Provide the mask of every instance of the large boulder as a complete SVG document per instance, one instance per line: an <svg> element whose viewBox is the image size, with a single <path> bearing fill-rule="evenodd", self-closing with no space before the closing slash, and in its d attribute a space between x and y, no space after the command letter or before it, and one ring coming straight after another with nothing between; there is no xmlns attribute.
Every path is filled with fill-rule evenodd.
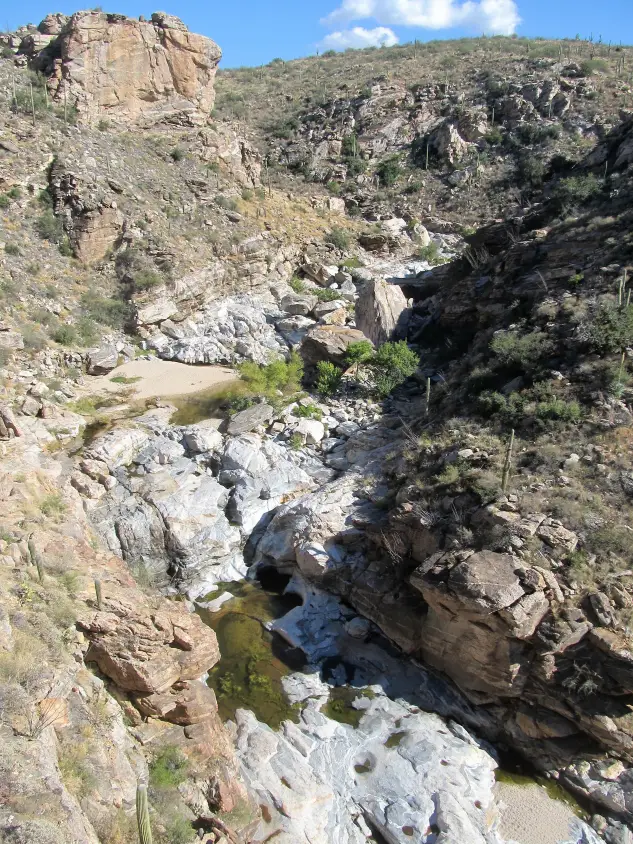
<svg viewBox="0 0 633 844"><path fill-rule="evenodd" d="M260 404L256 404L237 413L230 421L227 427L227 433L232 436L250 432L262 425L267 425L272 419L274 415L274 410L270 405L264 403Z"/></svg>
<svg viewBox="0 0 633 844"><path fill-rule="evenodd" d="M102 375L107 374L116 368L118 364L118 352L115 346L111 345L105 345L96 349L90 351L88 355L87 368L88 374L93 375Z"/></svg>
<svg viewBox="0 0 633 844"><path fill-rule="evenodd" d="M376 345L380 345L386 341L405 337L409 313L407 309L407 301L400 287L388 284L381 279L373 279L364 286L356 304L356 326Z"/></svg>
<svg viewBox="0 0 633 844"><path fill-rule="evenodd" d="M422 630L420 645L423 656L430 665L446 673L464 690L497 697L518 697L522 694L531 666L531 648L529 641L551 606L544 592L545 584L535 571L526 569L513 556L483 550L460 562L451 554L438 553L427 560L411 575L411 584L420 591L429 608Z"/></svg>
<svg viewBox="0 0 633 844"><path fill-rule="evenodd" d="M97 11L84 11L74 13L48 49L41 55L40 66L54 77L51 83L54 98L61 101L65 96L68 102L76 106L81 121L94 122L109 116L119 121L132 122L141 119L151 122L184 114L191 121L202 124L212 110L215 98L214 81L221 50L215 42L203 36L191 33L179 19L162 13L154 13L150 22Z"/></svg>
<svg viewBox="0 0 633 844"><path fill-rule="evenodd" d="M332 325L318 325L307 333L303 340L301 347L301 354L307 366L313 366L322 361L329 361L341 366L345 365L345 355L350 344L367 339L362 331L344 326Z"/></svg>
<svg viewBox="0 0 633 844"><path fill-rule="evenodd" d="M220 654L215 633L194 614L190 614L182 604L172 603L154 611L150 607L136 606L126 596L105 599L103 611L86 613L77 622L91 642L85 661L96 663L101 671L120 688L129 691L144 693L165 692L176 682L197 679L219 661Z"/></svg>

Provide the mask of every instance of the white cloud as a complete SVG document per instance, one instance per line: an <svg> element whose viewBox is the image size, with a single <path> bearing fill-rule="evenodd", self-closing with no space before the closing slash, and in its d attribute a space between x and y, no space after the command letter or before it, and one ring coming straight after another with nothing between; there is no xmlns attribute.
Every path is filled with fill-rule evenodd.
<svg viewBox="0 0 633 844"><path fill-rule="evenodd" d="M372 19L385 26L397 25L430 29L446 29L459 26L472 28L478 32L484 32L492 34L512 34L521 21L515 0L418 0L342 0L341 5L321 22L327 25L332 25L359 20Z"/></svg>
<svg viewBox="0 0 633 844"><path fill-rule="evenodd" d="M348 48L364 48L372 46L392 46L398 43L398 36L388 27L379 27L368 29L359 26L343 31L336 31L323 38L318 47L323 50L344 50Z"/></svg>

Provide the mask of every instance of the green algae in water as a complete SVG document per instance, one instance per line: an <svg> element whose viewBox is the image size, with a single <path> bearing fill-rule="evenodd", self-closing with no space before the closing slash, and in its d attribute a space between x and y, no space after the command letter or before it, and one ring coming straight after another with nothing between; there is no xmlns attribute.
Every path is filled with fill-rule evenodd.
<svg viewBox="0 0 633 844"><path fill-rule="evenodd" d="M388 748L393 748L398 747L404 738L408 733L405 731L400 731L394 733L390 735L384 743L384 746Z"/></svg>
<svg viewBox="0 0 633 844"><path fill-rule="evenodd" d="M586 821L591 817L574 798L574 797L554 780L538 776L529 776L500 768L495 771L495 777L497 782L524 787L528 787L536 785L544 789L551 799L564 803L575 815Z"/></svg>
<svg viewBox="0 0 633 844"><path fill-rule="evenodd" d="M170 399L177 409L170 419L170 425L188 425L195 424L210 418L220 418L226 415L221 408L234 398L251 394L245 382L237 380L221 383L211 388L197 393L176 396Z"/></svg>
<svg viewBox="0 0 633 844"><path fill-rule="evenodd" d="M369 690L355 688L347 686L339 686L331 689L329 699L326 705L322 709L323 713L332 719L356 728L358 727L361 719L365 713L365 710L357 709L352 706L353 702L360 697L374 697L374 694Z"/></svg>
<svg viewBox="0 0 633 844"><path fill-rule="evenodd" d="M221 589L211 594L216 596L226 590L238 595L217 613L200 611L201 618L216 632L222 657L218 665L210 672L208 682L216 693L220 715L223 720L234 719L236 710L242 708L252 710L257 718L276 730L284 720L298 721L298 710L288 702L281 684L282 677L303 666L303 658L264 628L262 623L283 616L297 601L291 596L270 594L252 583L219 584Z"/></svg>

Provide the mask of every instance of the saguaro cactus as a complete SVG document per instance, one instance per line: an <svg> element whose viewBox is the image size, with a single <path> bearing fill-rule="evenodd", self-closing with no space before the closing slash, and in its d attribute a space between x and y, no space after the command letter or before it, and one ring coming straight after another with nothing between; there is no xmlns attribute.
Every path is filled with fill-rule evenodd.
<svg viewBox="0 0 633 844"><path fill-rule="evenodd" d="M514 428L513 428L506 452L502 473L502 479L501 488L504 495L507 491L508 485L510 477L510 473L515 434Z"/></svg>
<svg viewBox="0 0 633 844"><path fill-rule="evenodd" d="M94 583L96 598L97 608L102 611L102 604L103 606L102 597L102 588L100 580L94 578Z"/></svg>
<svg viewBox="0 0 633 844"><path fill-rule="evenodd" d="M140 844L153 844L149 814L149 810L147 792L147 785L139 783L137 787L136 800L136 810Z"/></svg>

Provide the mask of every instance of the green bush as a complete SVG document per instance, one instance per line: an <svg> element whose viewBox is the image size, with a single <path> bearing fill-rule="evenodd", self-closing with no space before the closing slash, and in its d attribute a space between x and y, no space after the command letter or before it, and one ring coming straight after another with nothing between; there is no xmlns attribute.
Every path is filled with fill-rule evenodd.
<svg viewBox="0 0 633 844"><path fill-rule="evenodd" d="M399 160L396 156L393 156L380 163L376 170L376 172L383 186L390 187L394 185L402 173L402 169Z"/></svg>
<svg viewBox="0 0 633 844"><path fill-rule="evenodd" d="M86 316L82 316L77 321L76 328L79 336L84 345L88 346L97 343L100 338L100 333L97 325L93 320Z"/></svg>
<svg viewBox="0 0 633 844"><path fill-rule="evenodd" d="M299 404L292 411L294 416L301 418L305 418L321 420L323 415L322 410L314 404L303 405Z"/></svg>
<svg viewBox="0 0 633 844"><path fill-rule="evenodd" d="M18 256L22 254L19 248L16 244L6 243L5 246L5 254L12 256Z"/></svg>
<svg viewBox="0 0 633 844"><path fill-rule="evenodd" d="M561 132L559 125L541 125L530 123L523 123L518 126L516 130L516 135L520 142L526 145L539 145L550 139L559 139Z"/></svg>
<svg viewBox="0 0 633 844"><path fill-rule="evenodd" d="M439 248L434 241L430 241L426 246L420 247L414 253L417 259L427 262L433 266L443 263L447 260L439 254Z"/></svg>
<svg viewBox="0 0 633 844"><path fill-rule="evenodd" d="M341 186L339 182L332 180L326 183L326 189L333 195L338 196L341 192Z"/></svg>
<svg viewBox="0 0 633 844"><path fill-rule="evenodd" d="M290 280L289 285L295 293L299 294L304 292L306 288L304 281L296 276L295 276Z"/></svg>
<svg viewBox="0 0 633 844"><path fill-rule="evenodd" d="M23 328L22 333L25 349L32 351L40 351L47 346L47 341L45 336L40 329L32 325L28 325Z"/></svg>
<svg viewBox="0 0 633 844"><path fill-rule="evenodd" d="M319 361L317 365L317 374L316 389L318 393L325 397L332 396L339 390L343 372L340 368L328 361Z"/></svg>
<svg viewBox="0 0 633 844"><path fill-rule="evenodd" d="M415 372L419 363L419 357L414 351L410 349L405 341L388 342L379 347L372 359L371 366L374 371L377 391L382 396L386 396Z"/></svg>
<svg viewBox="0 0 633 844"><path fill-rule="evenodd" d="M149 782L151 787L159 790L178 787L187 777L189 762L180 749L172 745L165 745L150 762L149 769Z"/></svg>
<svg viewBox="0 0 633 844"><path fill-rule="evenodd" d="M215 197L215 204L219 207L228 210L232 211L236 211L238 206L237 200L233 197L227 197L221 194L220 194Z"/></svg>
<svg viewBox="0 0 633 844"><path fill-rule="evenodd" d="M153 289L163 283L163 279L158 272L149 268L145 268L134 273L133 278L133 284L135 292L141 292Z"/></svg>
<svg viewBox="0 0 633 844"><path fill-rule="evenodd" d="M582 409L577 401L570 401L568 402L558 398L553 398L545 402L537 403L536 412L537 417L544 420L555 420L573 423L579 422L583 416Z"/></svg>
<svg viewBox="0 0 633 844"><path fill-rule="evenodd" d="M177 146L170 151L170 156L174 162L179 162L185 158L185 152L182 148Z"/></svg>
<svg viewBox="0 0 633 844"><path fill-rule="evenodd" d="M65 324L61 324L53 329L51 335L53 340L61 345L70 346L77 343L77 333L73 325Z"/></svg>
<svg viewBox="0 0 633 844"><path fill-rule="evenodd" d="M340 290L334 290L327 288L317 288L308 292L313 295L321 302L325 302L334 301L341 298Z"/></svg>
<svg viewBox="0 0 633 844"><path fill-rule="evenodd" d="M585 60L581 65L581 74L585 77L592 76L596 71L607 72L609 68L608 63L603 59L595 58L593 59Z"/></svg>
<svg viewBox="0 0 633 844"><path fill-rule="evenodd" d="M122 329L131 316L131 310L130 305L121 299L104 297L92 291L88 291L81 297L81 304L86 317L102 325L107 325L112 328Z"/></svg>
<svg viewBox="0 0 633 844"><path fill-rule="evenodd" d="M548 335L537 331L522 335L515 331L507 331L495 335L490 344L490 348L496 356L500 365L509 369L518 369L527 374L534 372L543 358L551 353L553 349L553 344Z"/></svg>
<svg viewBox="0 0 633 844"><path fill-rule="evenodd" d="M581 205L588 201L590 198L600 192L602 188L602 184L596 176L591 174L570 177L563 179L557 184L552 194L553 199L558 202L563 210L569 209L577 205Z"/></svg>
<svg viewBox="0 0 633 844"><path fill-rule="evenodd" d="M48 209L43 212L37 220L35 224L37 232L41 238L56 244L61 244L65 236L63 224L61 219L55 216L52 210Z"/></svg>
<svg viewBox="0 0 633 844"><path fill-rule="evenodd" d="M254 393L265 395L274 395L278 389L285 394L295 393L300 390L303 373L303 362L297 353L293 351L288 361L276 360L266 365L261 365L251 361L246 361L239 366L240 377Z"/></svg>
<svg viewBox="0 0 633 844"><path fill-rule="evenodd" d="M351 366L369 362L374 357L374 348L372 344L369 340L362 340L349 345L346 352L346 363Z"/></svg>
<svg viewBox="0 0 633 844"><path fill-rule="evenodd" d="M546 168L543 159L535 154L523 154L518 161L518 174L519 180L526 183L531 186L536 187L542 184L545 178Z"/></svg>
<svg viewBox="0 0 633 844"><path fill-rule="evenodd" d="M11 203L10 197L5 193L4 194L0 194L0 209L4 209L8 208Z"/></svg>
<svg viewBox="0 0 633 844"><path fill-rule="evenodd" d="M340 227L335 227L325 236L325 241L341 251L349 249L351 242L349 233L344 229Z"/></svg>
<svg viewBox="0 0 633 844"><path fill-rule="evenodd" d="M619 307L614 304L601 306L595 314L589 330L589 343L591 350L599 354L604 355L620 351L630 345L633 341L633 306L625 307Z"/></svg>
<svg viewBox="0 0 633 844"><path fill-rule="evenodd" d="M494 126L485 134L485 141L492 146L497 146L502 143L504 138L503 134L498 126Z"/></svg>

